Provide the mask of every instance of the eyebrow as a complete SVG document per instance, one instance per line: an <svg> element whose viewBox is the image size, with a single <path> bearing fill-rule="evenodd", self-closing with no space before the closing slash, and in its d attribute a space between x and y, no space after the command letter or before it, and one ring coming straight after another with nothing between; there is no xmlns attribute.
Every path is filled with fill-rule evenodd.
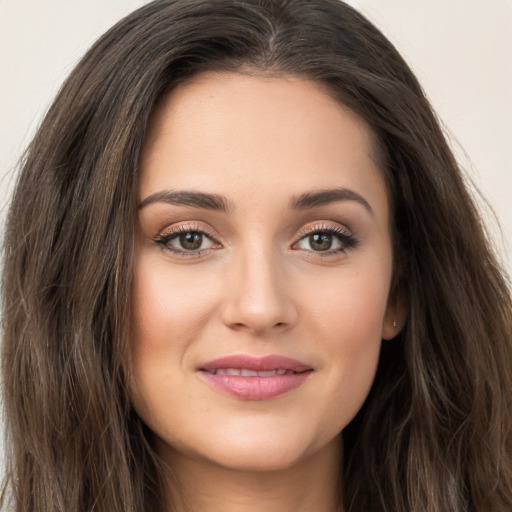
<svg viewBox="0 0 512 512"><path fill-rule="evenodd" d="M362 205L369 213L373 215L373 210L367 200L363 196L352 190L344 188L335 188L333 189L327 189L314 192L308 192L301 195L296 198L293 198L290 204L290 208L299 210L303 210L326 205L334 202L343 201L355 201Z"/></svg>
<svg viewBox="0 0 512 512"><path fill-rule="evenodd" d="M175 205L188 206L196 207L216 211L227 212L233 209L225 197L215 194L187 191L175 191L165 190L150 195L139 204L139 210L151 204L162 202Z"/></svg>
<svg viewBox="0 0 512 512"><path fill-rule="evenodd" d="M181 206L191 206L215 211L228 212L234 210L234 206L225 197L220 195L201 192L164 190L150 195L139 204L139 210L151 204L161 202ZM373 215L373 211L370 205L363 196L352 190L344 188L336 188L304 193L290 201L289 208L297 210L304 210L326 205L334 202L345 201L354 201L359 203Z"/></svg>

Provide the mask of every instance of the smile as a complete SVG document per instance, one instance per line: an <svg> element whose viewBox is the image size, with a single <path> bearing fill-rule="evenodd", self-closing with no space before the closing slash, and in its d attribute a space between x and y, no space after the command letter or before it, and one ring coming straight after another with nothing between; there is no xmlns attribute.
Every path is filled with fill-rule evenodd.
<svg viewBox="0 0 512 512"><path fill-rule="evenodd" d="M312 367L300 361L282 356L274 355L258 358L246 355L235 355L214 360L204 364L198 369L203 380L217 391L244 400L267 400L284 394L301 386L313 372Z"/></svg>

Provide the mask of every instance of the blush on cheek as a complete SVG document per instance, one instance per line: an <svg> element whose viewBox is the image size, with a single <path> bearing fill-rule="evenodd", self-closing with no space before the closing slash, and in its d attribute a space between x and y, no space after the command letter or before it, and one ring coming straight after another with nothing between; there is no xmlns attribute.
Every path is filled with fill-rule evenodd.
<svg viewBox="0 0 512 512"><path fill-rule="evenodd" d="M147 271L152 268L151 259L147 263L143 259L135 273L132 295L133 299L133 306L134 324L138 333L137 339L151 340L156 344L163 340L159 339L166 330L172 328L176 329L186 321L189 300L184 300L185 294L180 291L179 284L168 278L165 272ZM177 323L177 319L183 320Z"/></svg>

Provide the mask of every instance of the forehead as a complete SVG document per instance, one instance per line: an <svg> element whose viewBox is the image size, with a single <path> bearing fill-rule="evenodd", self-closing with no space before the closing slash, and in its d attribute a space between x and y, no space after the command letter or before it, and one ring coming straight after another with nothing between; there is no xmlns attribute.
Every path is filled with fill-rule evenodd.
<svg viewBox="0 0 512 512"><path fill-rule="evenodd" d="M374 158L375 136L362 118L333 98L321 84L299 77L287 75L274 76L250 75L238 73L204 73L177 87L160 101L152 118L142 153L140 185L141 195L155 193L162 187L208 188L210 192L223 194L231 188L236 195L238 187L270 194L279 186L299 195L305 189L325 188L333 186L349 186L374 195L375 189L385 189L381 171Z"/></svg>

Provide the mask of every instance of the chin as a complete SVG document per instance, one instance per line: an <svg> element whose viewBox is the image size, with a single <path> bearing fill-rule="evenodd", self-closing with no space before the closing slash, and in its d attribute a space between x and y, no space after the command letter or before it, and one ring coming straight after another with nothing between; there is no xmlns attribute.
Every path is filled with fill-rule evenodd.
<svg viewBox="0 0 512 512"><path fill-rule="evenodd" d="M275 472L288 469L300 463L302 459L306 458L304 452L300 449L291 449L291 447L273 448L261 446L242 446L238 443L224 451L205 454L210 462L227 470L250 473L258 473Z"/></svg>
<svg viewBox="0 0 512 512"><path fill-rule="evenodd" d="M250 431L234 433L232 429L226 429L221 432L214 432L210 431L200 439L188 440L183 444L174 442L171 449L175 457L185 456L198 462L208 462L223 469L240 472L274 472L292 468L321 450L323 446L335 443L339 436L320 444L317 438L313 444L310 437L300 432L292 433L290 429L266 430L261 426Z"/></svg>

